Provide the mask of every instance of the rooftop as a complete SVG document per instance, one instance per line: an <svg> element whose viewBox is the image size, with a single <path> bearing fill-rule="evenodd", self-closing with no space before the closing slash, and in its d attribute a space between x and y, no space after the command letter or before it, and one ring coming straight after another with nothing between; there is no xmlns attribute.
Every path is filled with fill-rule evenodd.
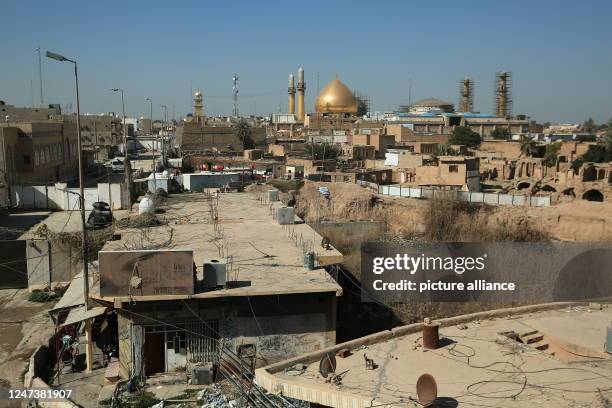
<svg viewBox="0 0 612 408"><path fill-rule="evenodd" d="M612 358L603 351L606 328L612 318L612 308L606 306L595 308L549 304L488 312L440 320L441 348L425 351L421 346L421 323L378 333L257 370L257 382L272 392L282 392L283 395L333 407L417 407L416 382L423 373L432 374L437 383L439 406L512 407L539 406L547 407L595 406L600 390L607 399L611 396ZM319 359L327 352L335 353L344 348L351 350L349 357L336 357L337 365L335 373L342 377L338 385L328 382L318 373ZM532 340L521 343L499 334L503 332L513 332ZM365 368L364 356L374 361L375 367L372 371ZM561 310L550 308L564 306Z"/></svg>
<svg viewBox="0 0 612 408"><path fill-rule="evenodd" d="M215 298L231 296L246 296L325 292L334 292L339 296L343 290L325 270L323 266L340 263L343 255L334 248L328 250L321 248L322 237L296 216L296 225L281 225L273 219L272 211L282 206L281 202L266 203L258 193L220 193L218 203L218 225L223 229L224 239L227 243L224 255L233 255L233 270L241 284L236 287L201 292L194 295L168 295L132 296L138 301L194 298ZM214 239L214 225L210 222L209 199L201 193L170 195L159 209L166 211L158 216L169 224L145 229L127 229L116 231L122 235L120 240L110 241L103 246L103 251L137 249L133 246L144 246L148 249L156 248L193 250L194 261L198 268L198 279L202 279L202 264L209 259L219 259L220 255ZM312 248L315 254L317 268L313 270L304 269L303 248ZM117 297L103 297L98 299L107 301L130 299Z"/></svg>

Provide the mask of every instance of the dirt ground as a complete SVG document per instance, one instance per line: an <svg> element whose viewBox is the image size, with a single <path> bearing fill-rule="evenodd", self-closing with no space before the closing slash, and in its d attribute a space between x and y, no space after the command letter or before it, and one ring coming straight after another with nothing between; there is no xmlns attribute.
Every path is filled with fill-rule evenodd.
<svg viewBox="0 0 612 408"><path fill-rule="evenodd" d="M53 333L53 325L47 311L53 306L54 302L38 303L28 301L29 292L25 289L1 289L0 294L0 353L0 386L23 387L23 377L28 367L28 362L31 355L38 346L47 343L48 339ZM5 401L0 401L0 406L8 406Z"/></svg>
<svg viewBox="0 0 612 408"><path fill-rule="evenodd" d="M298 214L305 218L306 222L314 222L320 219L331 220L377 220L386 222L390 235L409 235L423 230L423 215L429 201L425 200L377 195L355 184L341 183L321 183L307 182L300 191L296 206ZM520 207L500 206L490 208L489 216L490 222L522 222L526 220L554 239L564 241L612 241L612 203L591 202L577 199L570 202L554 205L550 207ZM316 189L322 185L328 187L331 194L331 200L324 199Z"/></svg>

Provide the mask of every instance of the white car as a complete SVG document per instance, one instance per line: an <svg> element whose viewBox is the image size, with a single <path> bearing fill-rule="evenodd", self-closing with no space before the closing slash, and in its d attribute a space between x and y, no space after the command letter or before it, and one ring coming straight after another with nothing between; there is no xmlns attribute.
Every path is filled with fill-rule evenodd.
<svg viewBox="0 0 612 408"><path fill-rule="evenodd" d="M123 171L125 170L125 166L123 160L118 158L116 158L106 163L106 167L110 167L113 171Z"/></svg>

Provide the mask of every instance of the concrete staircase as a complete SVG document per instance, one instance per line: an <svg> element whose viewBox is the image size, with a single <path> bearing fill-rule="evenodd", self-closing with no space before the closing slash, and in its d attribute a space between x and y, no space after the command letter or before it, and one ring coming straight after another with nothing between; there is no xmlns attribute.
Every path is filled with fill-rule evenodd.
<svg viewBox="0 0 612 408"><path fill-rule="evenodd" d="M531 347L544 352L552 356L556 355L554 351L549 350L549 345L547 341L545 341L543 334L536 330L529 331L519 334L519 341Z"/></svg>

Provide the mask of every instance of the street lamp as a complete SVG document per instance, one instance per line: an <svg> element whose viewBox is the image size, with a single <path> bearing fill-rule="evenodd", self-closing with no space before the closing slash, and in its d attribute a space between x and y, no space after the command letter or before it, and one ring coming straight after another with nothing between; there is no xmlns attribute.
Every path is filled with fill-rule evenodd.
<svg viewBox="0 0 612 408"><path fill-rule="evenodd" d="M150 104L150 134L152 139L152 164L153 168L152 169L153 173L154 188L153 195L157 194L156 193L157 188L156 183L156 172L155 149L155 140L153 137L153 106L152 99L150 98L145 98L145 101L148 101Z"/></svg>
<svg viewBox="0 0 612 408"><path fill-rule="evenodd" d="M89 283L88 268L87 235L85 215L85 208L83 170L82 147L80 119L80 105L79 96L78 75L77 62L55 53L48 51L46 53L46 57L62 62L71 62L74 66L74 70L76 94L77 116L77 140L79 176L79 183L80 195L79 195L81 214L82 226L82 246L83 268L84 307L88 311ZM87 370L91 371L93 362L92 357L93 352L91 339L91 322L88 318L86 322L87 356Z"/></svg>
<svg viewBox="0 0 612 408"><path fill-rule="evenodd" d="M112 88L111 91L116 92L120 92L121 94L122 107L123 125L123 148L125 156L127 157L127 133L126 128L125 113L124 94L124 90L120 88Z"/></svg>
<svg viewBox="0 0 612 408"><path fill-rule="evenodd" d="M165 139L167 139L167 131L166 129L166 133L161 135L161 139L162 147L161 145L162 151L162 163L165 168ZM167 127L168 117L168 109L167 105L161 105L165 112L164 117L164 122L162 127L162 131L166 125Z"/></svg>
<svg viewBox="0 0 612 408"><path fill-rule="evenodd" d="M121 93L122 108L123 124L123 148L125 157L124 161L125 181L127 187L128 195L127 200L128 204L128 208L131 208L131 185L130 178L131 176L128 164L129 160L128 153L127 134L126 119L125 111L124 94L124 90L120 88L112 88L111 91ZM112 208L112 201L111 203L110 203Z"/></svg>

